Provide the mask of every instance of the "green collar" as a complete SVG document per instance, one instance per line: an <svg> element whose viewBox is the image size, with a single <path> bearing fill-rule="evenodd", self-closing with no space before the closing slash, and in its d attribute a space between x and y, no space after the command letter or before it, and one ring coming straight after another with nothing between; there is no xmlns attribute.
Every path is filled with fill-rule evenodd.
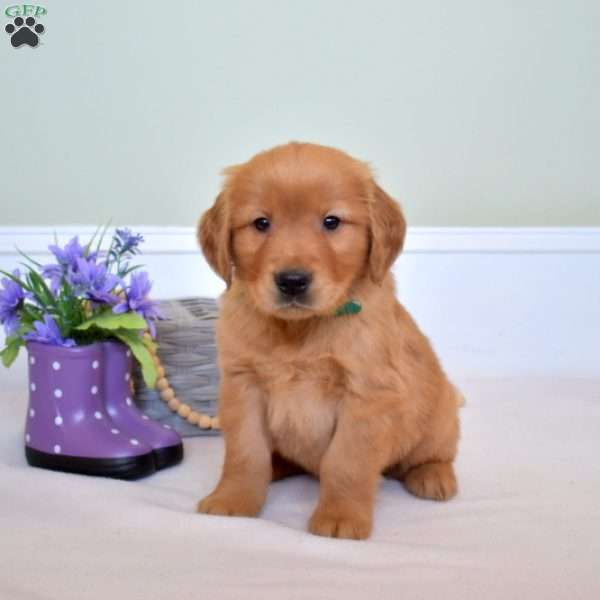
<svg viewBox="0 0 600 600"><path fill-rule="evenodd" d="M362 305L356 300L349 300L344 304L337 308L333 316L338 316L351 315L360 313L362 309Z"/></svg>

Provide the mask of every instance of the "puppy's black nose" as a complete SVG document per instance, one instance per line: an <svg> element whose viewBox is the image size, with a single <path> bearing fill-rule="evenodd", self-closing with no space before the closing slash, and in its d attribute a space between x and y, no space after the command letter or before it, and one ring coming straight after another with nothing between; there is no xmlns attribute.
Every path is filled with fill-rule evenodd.
<svg viewBox="0 0 600 600"><path fill-rule="evenodd" d="M312 280L312 274L298 270L291 270L289 271L283 271L275 274L274 278L276 286L283 295L290 297L298 296L306 292Z"/></svg>

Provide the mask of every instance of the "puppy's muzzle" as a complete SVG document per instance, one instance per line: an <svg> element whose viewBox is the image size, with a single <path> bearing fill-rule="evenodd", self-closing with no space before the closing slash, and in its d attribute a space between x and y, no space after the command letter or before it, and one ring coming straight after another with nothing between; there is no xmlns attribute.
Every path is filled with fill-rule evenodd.
<svg viewBox="0 0 600 600"><path fill-rule="evenodd" d="M307 293L312 280L312 274L301 270L288 270L286 271L280 271L274 275L274 282L282 297L289 299L296 299Z"/></svg>

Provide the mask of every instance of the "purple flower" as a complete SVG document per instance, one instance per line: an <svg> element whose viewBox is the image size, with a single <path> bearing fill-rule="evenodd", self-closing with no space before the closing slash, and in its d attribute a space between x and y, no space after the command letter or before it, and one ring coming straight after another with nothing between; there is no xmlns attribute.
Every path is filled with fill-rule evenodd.
<svg viewBox="0 0 600 600"><path fill-rule="evenodd" d="M131 311L139 314L146 319L151 335L155 338L156 332L153 320L164 318L158 308L158 303L149 299L148 297L152 284L146 272L132 273L130 286L126 290L126 299L113 307L113 312L118 314Z"/></svg>
<svg viewBox="0 0 600 600"><path fill-rule="evenodd" d="M114 289L121 281L117 276L109 273L105 264L97 264L92 260L86 260L79 257L76 261L76 270L70 269L67 278L68 282L73 288L76 294L82 294L88 299L98 303L116 304L119 300L119 297L111 293Z"/></svg>
<svg viewBox="0 0 600 600"><path fill-rule="evenodd" d="M90 261L95 261L98 253L90 253L86 255L86 247L81 246L77 235L62 248L56 245L51 245L47 247L55 257L58 263L53 263L42 266L42 276L50 280L51 290L55 295L58 291L63 279L70 270L76 272L78 269L78 261L81 259L86 259Z"/></svg>
<svg viewBox="0 0 600 600"><path fill-rule="evenodd" d="M134 234L127 228L116 229L114 238L115 250L118 255L122 256L128 253L135 254L138 250L139 252L138 245L145 240L141 234Z"/></svg>
<svg viewBox="0 0 600 600"><path fill-rule="evenodd" d="M41 271L42 276L50 281L50 286L52 293L56 295L58 292L64 275L67 269L61 265L55 264L48 264L42 266Z"/></svg>
<svg viewBox="0 0 600 600"><path fill-rule="evenodd" d="M56 245L51 245L47 247L57 259L58 264L65 266L69 266L74 267L78 259L84 256L85 249L80 244L77 236L75 236L62 248Z"/></svg>
<svg viewBox="0 0 600 600"><path fill-rule="evenodd" d="M19 310L22 308L25 298L30 297L30 293L24 291L21 285L9 278L2 278L1 282L3 287L0 290L0 321L3 325L7 336L13 335L18 331L20 324ZM15 278L20 278L20 271L16 268L12 273Z"/></svg>
<svg viewBox="0 0 600 600"><path fill-rule="evenodd" d="M35 331L32 331L24 335L24 339L28 341L34 341L53 345L69 347L75 346L76 344L74 340L69 338L63 338L59 328L52 316L45 314L43 322L39 321L35 321L33 324Z"/></svg>

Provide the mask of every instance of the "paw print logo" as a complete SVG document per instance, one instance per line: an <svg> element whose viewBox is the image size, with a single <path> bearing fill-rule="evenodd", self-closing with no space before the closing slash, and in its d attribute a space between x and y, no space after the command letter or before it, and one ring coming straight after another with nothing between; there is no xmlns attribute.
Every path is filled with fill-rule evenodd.
<svg viewBox="0 0 600 600"><path fill-rule="evenodd" d="M11 37L10 39L12 46L16 48L24 44L28 45L35 48L39 42L39 38L38 34L42 34L45 30L44 26L39 23L37 25L34 18L30 16L25 20L19 16L14 19L13 23L6 24L5 30Z"/></svg>

